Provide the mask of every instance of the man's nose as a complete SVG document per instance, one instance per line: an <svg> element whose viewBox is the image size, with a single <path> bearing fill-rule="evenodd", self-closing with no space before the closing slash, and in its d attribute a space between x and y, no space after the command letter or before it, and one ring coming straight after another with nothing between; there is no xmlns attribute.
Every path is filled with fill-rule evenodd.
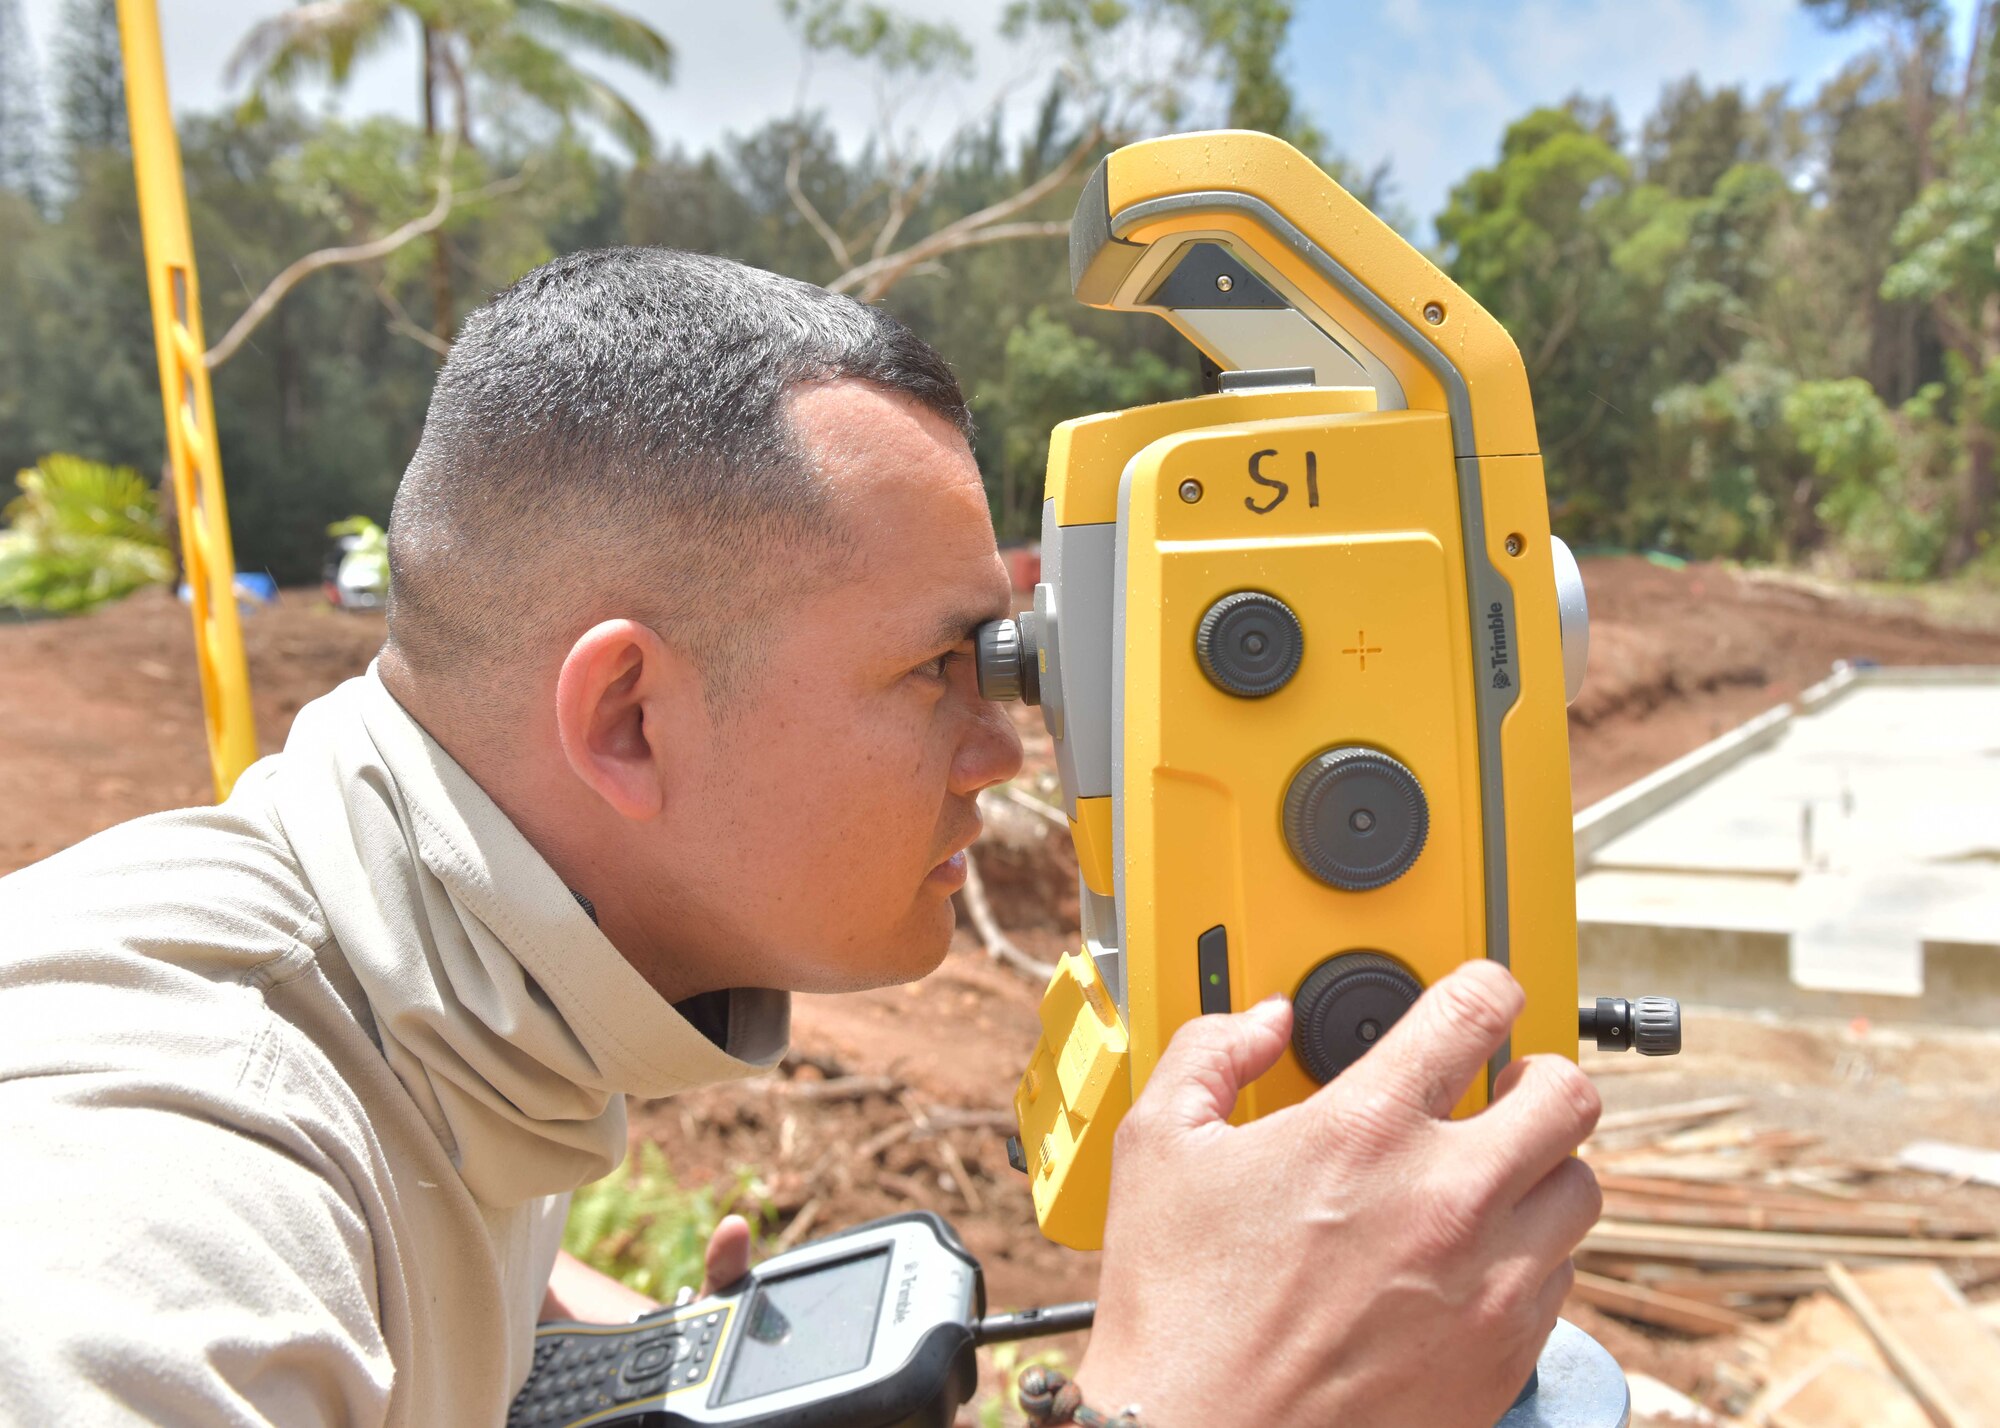
<svg viewBox="0 0 2000 1428"><path fill-rule="evenodd" d="M953 791L962 796L971 796L984 788L1005 782L1019 773L1023 762L1023 745L1004 705L977 698L972 705L970 727L953 765Z"/></svg>

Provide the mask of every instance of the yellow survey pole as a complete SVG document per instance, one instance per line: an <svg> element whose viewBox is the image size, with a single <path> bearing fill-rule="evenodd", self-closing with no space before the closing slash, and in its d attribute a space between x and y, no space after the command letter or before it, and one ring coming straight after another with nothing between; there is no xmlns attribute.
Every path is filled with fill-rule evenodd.
<svg viewBox="0 0 2000 1428"><path fill-rule="evenodd" d="M189 588L212 771L218 799L226 798L237 777L256 758L256 739L234 585L234 566L203 335L195 264L177 139L170 113L156 0L117 0L131 141L171 469L186 580Z"/></svg>

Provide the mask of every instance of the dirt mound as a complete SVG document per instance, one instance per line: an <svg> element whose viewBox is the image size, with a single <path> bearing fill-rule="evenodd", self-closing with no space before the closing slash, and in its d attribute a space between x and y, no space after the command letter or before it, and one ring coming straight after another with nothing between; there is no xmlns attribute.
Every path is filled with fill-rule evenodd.
<svg viewBox="0 0 2000 1428"><path fill-rule="evenodd" d="M1868 660L1887 665L2000 664L2000 628L1953 628L1934 623L1915 605L1855 596L1793 580L1751 575L1713 564L1672 570L1635 556L1586 560L1582 566L1591 614L1591 654L1585 686L1570 713L1574 806L1583 807L1827 677L1836 661Z"/></svg>
<svg viewBox="0 0 2000 1428"><path fill-rule="evenodd" d="M88 617L0 626L0 875L43 857L108 826L146 813L213 800L189 611L163 590L146 590ZM383 640L381 616L336 612L313 591L290 591L276 605L245 617L243 625L260 751L280 748L292 718L303 704L365 669Z"/></svg>

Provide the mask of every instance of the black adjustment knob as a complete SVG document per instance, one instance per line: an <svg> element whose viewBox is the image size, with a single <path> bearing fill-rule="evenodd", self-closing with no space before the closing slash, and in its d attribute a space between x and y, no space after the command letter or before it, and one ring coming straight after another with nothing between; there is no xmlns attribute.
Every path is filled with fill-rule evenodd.
<svg viewBox="0 0 2000 1428"><path fill-rule="evenodd" d="M1284 686L1297 671L1303 654L1303 630L1295 614L1280 600L1263 592L1241 591L1221 598L1204 614L1196 634L1197 661L1210 681L1225 692L1244 698L1266 697Z"/></svg>
<svg viewBox="0 0 2000 1428"><path fill-rule="evenodd" d="M1636 1050L1645 1056L1678 1055L1682 1045L1680 1008L1676 999L1646 995L1635 1002L1622 998L1597 998L1595 1005L1579 1008L1579 1039L1592 1040L1598 1049L1610 1051Z"/></svg>
<svg viewBox="0 0 2000 1428"><path fill-rule="evenodd" d="M1366 891L1385 886L1406 872L1422 851L1428 835L1428 804L1418 778L1398 760L1372 749L1346 747L1316 755L1292 780L1284 800L1283 825L1289 847L1305 868L1324 883L1347 891Z"/></svg>
<svg viewBox="0 0 2000 1428"><path fill-rule="evenodd" d="M993 620L978 627L974 633L975 672L981 697L996 701L1018 700L1031 706L1040 704L1040 663L1035 616L1025 612L1017 618Z"/></svg>
<svg viewBox="0 0 2000 1428"><path fill-rule="evenodd" d="M1400 963L1380 953L1356 951L1331 957L1308 974L1294 997L1293 1049L1305 1071L1319 1084L1330 1081L1372 1048L1421 995L1422 985Z"/></svg>

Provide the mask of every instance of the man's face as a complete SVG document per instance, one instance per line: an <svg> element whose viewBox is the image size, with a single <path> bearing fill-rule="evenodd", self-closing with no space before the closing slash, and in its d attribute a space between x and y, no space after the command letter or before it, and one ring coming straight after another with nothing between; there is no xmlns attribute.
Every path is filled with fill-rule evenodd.
<svg viewBox="0 0 2000 1428"><path fill-rule="evenodd" d="M915 979L938 965L954 926L950 897L965 879L962 852L980 831L976 793L1019 772L1021 747L1002 709L978 697L970 639L974 626L1010 612L1010 584L996 549L981 479L966 442L949 423L914 402L853 380L803 388L792 401L792 421L839 498L853 577L805 597L779 616L759 665L729 701L681 818L671 878L698 916L704 952L730 956L734 984L832 992Z"/></svg>

